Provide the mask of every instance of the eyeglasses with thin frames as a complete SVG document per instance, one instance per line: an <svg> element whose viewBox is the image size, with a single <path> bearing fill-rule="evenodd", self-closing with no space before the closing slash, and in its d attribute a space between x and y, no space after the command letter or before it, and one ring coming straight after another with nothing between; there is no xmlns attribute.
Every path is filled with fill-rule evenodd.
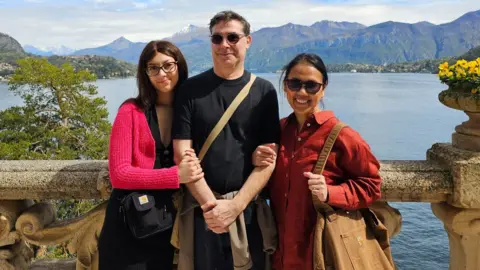
<svg viewBox="0 0 480 270"><path fill-rule="evenodd" d="M162 66L154 65L147 66L146 71L147 75L152 77L157 75L161 72L159 71L162 70L166 73L171 73L175 71L177 67L177 61L172 61L174 62L165 62Z"/></svg>
<svg viewBox="0 0 480 270"><path fill-rule="evenodd" d="M242 34L232 33L228 33L225 37L223 35L219 34L213 34L210 36L212 44L218 45L222 43L224 38L225 38L228 44L230 45L234 45L239 42L239 40L248 35Z"/></svg>

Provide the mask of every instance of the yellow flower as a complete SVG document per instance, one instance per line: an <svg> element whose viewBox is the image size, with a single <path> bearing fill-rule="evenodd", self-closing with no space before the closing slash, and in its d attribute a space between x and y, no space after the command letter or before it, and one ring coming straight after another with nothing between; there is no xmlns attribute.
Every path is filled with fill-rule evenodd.
<svg viewBox="0 0 480 270"><path fill-rule="evenodd" d="M458 60L456 64L454 65L461 67L466 68L468 64L468 62L466 60L462 59L463 60Z"/></svg>
<svg viewBox="0 0 480 270"><path fill-rule="evenodd" d="M458 67L458 65L455 70L456 75L457 79L465 78L466 77L466 73L464 69L462 67Z"/></svg>
<svg viewBox="0 0 480 270"><path fill-rule="evenodd" d="M450 65L446 62L439 64L438 69L438 73L437 75L442 82L447 84L451 87L451 83L460 82L467 82L473 84L475 88L471 90L472 94L480 94L480 57L472 61L468 61L463 59L458 60L454 65Z"/></svg>
<svg viewBox="0 0 480 270"><path fill-rule="evenodd" d="M449 66L448 63L449 62L445 62L439 65L439 70L447 70Z"/></svg>
<svg viewBox="0 0 480 270"><path fill-rule="evenodd" d="M438 78L439 76L441 78L446 76L448 72L448 70L442 69L441 69L438 74Z"/></svg>

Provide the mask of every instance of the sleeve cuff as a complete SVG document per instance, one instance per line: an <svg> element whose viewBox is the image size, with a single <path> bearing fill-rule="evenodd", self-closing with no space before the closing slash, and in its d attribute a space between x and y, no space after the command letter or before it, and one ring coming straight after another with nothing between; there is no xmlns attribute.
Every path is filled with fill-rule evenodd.
<svg viewBox="0 0 480 270"><path fill-rule="evenodd" d="M186 134L172 134L172 140L191 140L191 136Z"/></svg>
<svg viewBox="0 0 480 270"><path fill-rule="evenodd" d="M328 193L327 201L329 205L341 208L346 208L348 203L347 202L345 192L342 186L338 185L327 185Z"/></svg>

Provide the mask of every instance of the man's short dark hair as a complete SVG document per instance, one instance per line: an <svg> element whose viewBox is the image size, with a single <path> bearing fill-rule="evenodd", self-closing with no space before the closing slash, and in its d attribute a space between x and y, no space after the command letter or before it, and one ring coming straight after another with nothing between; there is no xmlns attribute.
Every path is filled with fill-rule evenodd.
<svg viewBox="0 0 480 270"><path fill-rule="evenodd" d="M246 19L244 17L237 13L233 11L229 10L225 11L222 11L216 14L210 21L209 27L210 31L211 35L212 34L212 30L214 26L221 22L226 22L230 21L235 20L239 21L243 26L243 31L246 36L250 35L250 25Z"/></svg>

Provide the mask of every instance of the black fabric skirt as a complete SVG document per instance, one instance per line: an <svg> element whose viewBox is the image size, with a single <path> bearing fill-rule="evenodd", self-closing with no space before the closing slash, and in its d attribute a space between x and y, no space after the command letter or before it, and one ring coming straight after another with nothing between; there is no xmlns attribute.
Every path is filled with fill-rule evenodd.
<svg viewBox="0 0 480 270"><path fill-rule="evenodd" d="M114 189L109 200L106 212L104 224L98 241L99 259L99 270L160 270L172 270L174 250L170 243L172 229L157 234L147 238L139 240L134 238L124 223L123 217L119 210L120 206L120 201L129 191ZM161 202L166 204L168 209L173 210L173 203L167 192L159 195L154 195L157 203Z"/></svg>

